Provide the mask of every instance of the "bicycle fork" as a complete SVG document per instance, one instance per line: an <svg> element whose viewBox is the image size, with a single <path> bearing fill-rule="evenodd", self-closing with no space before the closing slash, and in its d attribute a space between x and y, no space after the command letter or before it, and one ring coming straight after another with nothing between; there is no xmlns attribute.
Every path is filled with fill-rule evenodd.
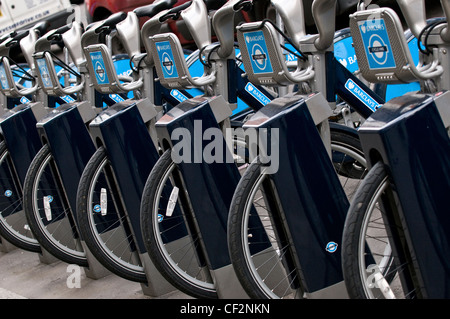
<svg viewBox="0 0 450 319"><path fill-rule="evenodd" d="M65 203L66 207L70 207L70 225L71 229L66 231L72 232L74 240L77 241L77 245L81 245L86 253L86 257L88 262L88 266L85 270L87 276L94 279L102 278L109 273L91 254L78 233L79 226L76 221L76 204L77 186L84 168L86 164L94 152L95 148L86 125L96 114L90 103L85 101L65 104L59 107L51 112L36 124L39 136L43 143L48 144L52 152L56 167L53 173L55 177L55 182L59 183L63 186L64 194L45 194L48 196L54 195L53 198L61 198ZM56 221L55 218L48 223ZM52 209L48 206L48 210Z"/></svg>
<svg viewBox="0 0 450 319"><path fill-rule="evenodd" d="M280 98L269 104L245 124L244 128L263 128L271 131L279 129L278 140L279 163L277 171L268 173L270 182L266 182L263 188L268 197L269 207L272 213L271 220L278 242L278 247L290 247L287 252L280 257L286 273L290 275L291 288L304 292L307 298L345 298L347 294L344 286L341 268L340 246L344 222L349 203L332 164L328 151L316 125L327 119L330 109L324 97L320 93L304 96L295 94Z"/></svg>
<svg viewBox="0 0 450 319"><path fill-rule="evenodd" d="M4 140L7 146L13 166L13 169L9 173L13 179L4 179L0 189L2 200L10 202L10 198L23 198L23 183L29 166L32 160L42 145L41 144L35 127L37 119L43 116L45 110L42 102L35 102L20 105L3 113L0 119L1 139ZM15 214L23 211L22 201L20 199L20 203L11 203L12 206L19 205L11 214L6 209L2 214L3 218L8 218L12 219L16 218ZM50 257L41 249L42 254L39 255L41 262L45 263L50 262ZM11 185L8 180L14 180ZM13 219L10 223L14 224ZM16 214L18 216L23 214Z"/></svg>
<svg viewBox="0 0 450 319"><path fill-rule="evenodd" d="M158 113L148 99L128 100L116 104L104 111L90 123L90 131L93 139L98 146L103 145L107 150L110 163L115 175L115 181L122 192L121 196L132 236L139 259L142 263L148 282L142 285L145 293L154 296L159 296L169 292L174 289L158 272L147 254L141 231L140 220L140 204L142 192L147 178L152 168L159 158L158 151L149 133L147 125Z"/></svg>
<svg viewBox="0 0 450 319"><path fill-rule="evenodd" d="M450 221L448 213L448 194L450 194L450 142L448 132L450 121L449 105L450 92L439 92L434 95L411 94L391 100L369 118L359 131L362 146L370 166L381 160L387 167L388 175L398 197L398 216L388 216L400 218L405 233L408 249L401 253L408 256L412 264L411 270L417 277L425 298L449 298L450 276ZM387 230L394 234L398 227Z"/></svg>
<svg viewBox="0 0 450 319"><path fill-rule="evenodd" d="M192 235L198 232L200 237L200 244L197 248L196 257L199 263L211 276L214 280L215 287L219 298L248 298L238 280L231 264L226 237L228 212L233 194L241 176L225 141L222 150L216 149L216 152L223 152L223 162L205 160L204 153L206 143L203 139L205 132L215 130L219 133L220 128L219 124L228 118L232 113L224 112L226 103L222 96L212 98L198 97L185 101L170 111L156 123L157 134L166 150L172 149L172 158L176 162L181 178L177 178L180 196L180 200L187 201L188 210L186 221L188 227L187 231ZM182 154L190 153L191 157L177 158L176 141L181 144L186 142L185 137L191 138L191 142ZM176 129L180 129L188 135L183 135L182 140L178 140L180 136Z"/></svg>

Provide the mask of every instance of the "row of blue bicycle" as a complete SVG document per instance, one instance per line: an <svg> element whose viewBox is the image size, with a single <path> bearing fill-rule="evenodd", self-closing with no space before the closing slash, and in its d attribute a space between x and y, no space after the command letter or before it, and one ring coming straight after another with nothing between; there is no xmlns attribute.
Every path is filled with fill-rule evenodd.
<svg viewBox="0 0 450 319"><path fill-rule="evenodd" d="M174 8L175 0L161 0L127 13L121 12L85 27L76 21L56 30L45 31L45 24L10 34L0 39L1 129L0 158L0 240L18 247L83 267L90 278L99 278L108 271L126 279L141 283L144 294L159 296L176 289L198 298L447 298L450 279L448 215L444 196L450 192L449 90L450 0L440 0L445 17L427 20L424 0L397 0L403 19L393 10L362 0L349 18L349 29L335 31L336 0L314 0L311 8L318 34L306 34L302 0L272 0L278 19L235 24L235 14L251 8L255 0L230 0L216 11L210 11L202 0L193 0ZM186 51L174 33L161 33L162 26L169 20L183 19L199 50ZM26 63L17 63L12 48L20 48ZM113 54L112 40L122 43L123 54ZM63 47L63 54L55 54L55 43Z"/></svg>

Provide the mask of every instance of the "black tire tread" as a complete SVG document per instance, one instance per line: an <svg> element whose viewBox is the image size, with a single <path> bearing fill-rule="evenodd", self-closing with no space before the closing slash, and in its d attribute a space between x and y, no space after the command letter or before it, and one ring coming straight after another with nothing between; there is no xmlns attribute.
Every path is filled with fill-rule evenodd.
<svg viewBox="0 0 450 319"><path fill-rule="evenodd" d="M19 248L32 252L41 253L42 251L41 246L38 244L34 244L25 242L16 237L8 231L2 223L0 223L0 233L3 238L10 243ZM8 151L7 148L5 141L1 141L3 142L0 142L0 157L2 157L4 153ZM33 232L32 228L31 231ZM33 235L35 236L34 232Z"/></svg>
<svg viewBox="0 0 450 319"><path fill-rule="evenodd" d="M156 236L153 232L152 222L155 222L152 209L159 181L162 179L164 174L173 162L171 156L171 151L169 150L162 155L153 168L147 180L145 185L141 202L141 227L145 245L148 253L155 266L164 278L175 287L188 294L197 298L210 299L217 299L218 297L216 292L207 291L198 287L191 286L184 280L179 278L177 274L167 264L161 252L155 243L157 243Z"/></svg>
<svg viewBox="0 0 450 319"><path fill-rule="evenodd" d="M48 145L44 145L38 152L32 161L28 170L24 183L24 198L23 203L25 212L31 229L34 235L43 248L59 260L72 264L76 264L80 266L88 266L87 260L84 256L83 258L68 254L56 247L49 238L42 233L36 215L33 208L33 193L32 195L33 186L37 177L37 174L45 159L51 152Z"/></svg>
<svg viewBox="0 0 450 319"><path fill-rule="evenodd" d="M253 277L246 267L246 263L245 256L242 250L242 239L241 227L237 227L236 225L241 223L246 203L246 198L249 196L254 184L260 175L262 166L256 159L247 169L239 182L232 200L228 222L228 233L229 253L235 271L243 288L251 298L260 299L268 299L268 296L262 293L260 289L251 278Z"/></svg>
<svg viewBox="0 0 450 319"><path fill-rule="evenodd" d="M383 162L377 162L369 172L360 185L354 197L349 209L345 223L342 244L342 264L344 279L350 299L367 299L362 287L365 283L361 282L360 271L358 265L358 253L359 239L363 222L368 205L376 190L387 175Z"/></svg>
<svg viewBox="0 0 450 319"><path fill-rule="evenodd" d="M84 241L89 250L104 267L113 273L125 279L136 282L147 283L147 278L145 272L140 272L140 273L129 271L120 266L115 262L111 258L98 243L94 235L90 230L91 228L89 218L90 207L88 207L87 202L89 196L90 186L95 173L99 166L107 155L106 149L103 147L99 147L88 162L84 170L79 183L77 194L77 220L79 225L81 237Z"/></svg>

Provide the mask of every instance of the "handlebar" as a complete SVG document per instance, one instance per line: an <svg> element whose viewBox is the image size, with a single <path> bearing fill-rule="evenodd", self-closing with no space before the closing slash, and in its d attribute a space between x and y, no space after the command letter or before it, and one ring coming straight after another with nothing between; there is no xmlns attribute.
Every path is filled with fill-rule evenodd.
<svg viewBox="0 0 450 319"><path fill-rule="evenodd" d="M38 32L38 36L42 36L43 35L49 30L50 24L48 21L43 21L38 23L31 28L32 30L36 30Z"/></svg>
<svg viewBox="0 0 450 319"><path fill-rule="evenodd" d="M192 0L190 4L184 9L179 11L181 16L184 21L198 48L201 49L211 44L211 24L206 5L203 0Z"/></svg>
<svg viewBox="0 0 450 319"><path fill-rule="evenodd" d="M230 0L215 12L212 20L212 24L216 35L220 44L220 46L217 52L220 57L225 58L229 56L233 53L234 47L234 17L235 13L241 10L248 9L253 5L253 0Z"/></svg>
<svg viewBox="0 0 450 319"><path fill-rule="evenodd" d="M253 6L253 2L258 1L256 0L241 0L233 6L233 8L235 12L242 11L246 11L246 12L251 10Z"/></svg>
<svg viewBox="0 0 450 319"><path fill-rule="evenodd" d="M37 35L38 37L45 34L45 33L48 29L50 25L51 24L47 21L42 21L28 29L29 30L17 31L14 35L10 35L13 40L18 42L30 34L30 30L34 30L37 31Z"/></svg>
<svg viewBox="0 0 450 319"><path fill-rule="evenodd" d="M168 10L172 8L178 0L162 0L155 3L146 6L140 7L135 9L134 12L139 18L142 17L152 17L164 10Z"/></svg>
<svg viewBox="0 0 450 319"><path fill-rule="evenodd" d="M95 31L96 33L100 33L103 31L109 30L114 26L127 18L127 13L125 12L117 12L106 19L102 21L100 25L96 27Z"/></svg>
<svg viewBox="0 0 450 319"><path fill-rule="evenodd" d="M448 0L441 0L441 4L444 14L448 21L449 18L450 20L450 1Z"/></svg>
<svg viewBox="0 0 450 319"><path fill-rule="evenodd" d="M9 67L8 55L10 48L14 45L19 44L24 57L28 64L33 74L35 67L33 56L35 45L39 37L46 28L48 28L48 22L43 23L39 23L27 30L22 32L18 32L12 37L8 38L5 42L0 45L0 55L2 55L2 60L4 64L5 68L10 75L12 80L11 71ZM10 96L18 97L27 95L32 94L38 90L38 84L35 80L33 87L29 88L18 88L15 83L12 84L9 91Z"/></svg>
<svg viewBox="0 0 450 319"><path fill-rule="evenodd" d="M295 44L298 45L302 37L306 35L304 19L304 10L303 6L302 1L280 0L271 0L272 3L276 9L283 21L288 33L292 39Z"/></svg>
<svg viewBox="0 0 450 319"><path fill-rule="evenodd" d="M173 8L168 11L167 13L160 17L160 22L163 22L171 18L176 20L177 19L179 18L181 12L191 6L192 2L193 1L189 1L179 6Z"/></svg>
<svg viewBox="0 0 450 319"><path fill-rule="evenodd" d="M1 37L0 38L0 43L2 43L8 39L8 37L9 39L11 35L10 34L6 34Z"/></svg>
<svg viewBox="0 0 450 319"><path fill-rule="evenodd" d="M424 0L396 0L402 12L408 26L415 37L419 38L422 30L427 26L425 12L425 4Z"/></svg>
<svg viewBox="0 0 450 319"><path fill-rule="evenodd" d="M426 9L424 0L396 0L402 12L408 26L415 37L419 40L427 26L426 13ZM450 18L450 0L440 0L442 9L448 22ZM445 42L450 43L450 29L447 21L447 25L442 30L441 34L441 39Z"/></svg>
<svg viewBox="0 0 450 319"><path fill-rule="evenodd" d="M334 38L335 29L336 13L336 8L337 0L314 0L312 7L312 12L314 20L316 24L319 36L315 41L314 46L319 50L325 50L329 48L333 44Z"/></svg>
<svg viewBox="0 0 450 319"><path fill-rule="evenodd" d="M71 29L72 25L73 24L68 24L57 29L53 30L46 34L46 37L47 41L57 41L61 40L63 34Z"/></svg>
<svg viewBox="0 0 450 319"><path fill-rule="evenodd" d="M450 28L448 22L450 18L450 1L448 0L441 0L441 5L445 16L447 20L447 24L446 27L441 34L442 39L446 42L450 42Z"/></svg>
<svg viewBox="0 0 450 319"><path fill-rule="evenodd" d="M15 45L20 42L20 40L24 38L29 35L29 30L22 30L24 31L19 31L13 36L9 39L6 40L5 45L6 47L10 47Z"/></svg>
<svg viewBox="0 0 450 319"><path fill-rule="evenodd" d="M112 15L108 18L104 20L91 23L85 29L82 36L81 41L81 46L84 48L90 45L99 43L104 42L107 35L111 33L116 25L127 18L127 13L123 12L119 12Z"/></svg>
<svg viewBox="0 0 450 319"><path fill-rule="evenodd" d="M68 25L63 26L55 30L54 29L54 34L62 34L68 31L72 26L72 24L68 24Z"/></svg>

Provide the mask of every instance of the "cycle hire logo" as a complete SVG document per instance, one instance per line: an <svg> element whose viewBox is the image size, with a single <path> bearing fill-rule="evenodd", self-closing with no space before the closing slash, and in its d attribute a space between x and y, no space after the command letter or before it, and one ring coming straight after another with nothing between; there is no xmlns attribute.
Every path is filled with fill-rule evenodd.
<svg viewBox="0 0 450 319"><path fill-rule="evenodd" d="M164 41L156 43L156 46L158 54L158 55L161 65L163 72L164 78L177 78L178 74L176 66L173 55L172 49L169 41Z"/></svg>
<svg viewBox="0 0 450 319"><path fill-rule="evenodd" d="M326 247L326 251L330 253L332 253L336 252L337 248L338 248L338 244L336 242L330 241L331 242L327 243Z"/></svg>
<svg viewBox="0 0 450 319"><path fill-rule="evenodd" d="M395 60L391 46L384 19L370 19L360 22L359 21L359 26L370 69L375 70L385 68L395 68L396 66Z"/></svg>
<svg viewBox="0 0 450 319"><path fill-rule="evenodd" d="M273 72L273 71L264 36L263 31L256 31L254 32L250 32L244 33L244 37L247 49L250 55L250 59L252 67L254 74L260 74L269 73Z"/></svg>
<svg viewBox="0 0 450 319"><path fill-rule="evenodd" d="M96 80L99 85L104 84L108 84L109 80L107 75L105 66L102 54L99 50L95 52L91 52L90 55L91 59L94 69Z"/></svg>

